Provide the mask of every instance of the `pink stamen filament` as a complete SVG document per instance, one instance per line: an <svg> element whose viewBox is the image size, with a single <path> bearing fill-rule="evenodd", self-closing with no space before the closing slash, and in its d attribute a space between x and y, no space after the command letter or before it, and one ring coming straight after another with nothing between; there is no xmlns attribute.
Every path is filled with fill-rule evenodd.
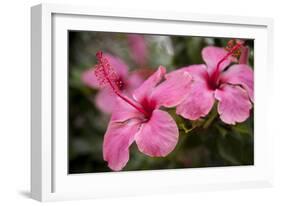
<svg viewBox="0 0 281 206"><path fill-rule="evenodd" d="M107 82L108 82L114 93L124 101L145 115L145 117L149 117L150 115L141 107L135 104L135 103L125 96L124 96L120 93L116 87L115 88L112 82L106 73L104 66L105 65L102 65L103 71L105 77Z"/></svg>
<svg viewBox="0 0 281 206"><path fill-rule="evenodd" d="M217 84L217 81L220 73L219 69L221 64L230 56L244 44L242 43L236 43L236 44L222 59L217 63L216 68L212 75L211 74L210 81L212 85L213 83L213 86Z"/></svg>

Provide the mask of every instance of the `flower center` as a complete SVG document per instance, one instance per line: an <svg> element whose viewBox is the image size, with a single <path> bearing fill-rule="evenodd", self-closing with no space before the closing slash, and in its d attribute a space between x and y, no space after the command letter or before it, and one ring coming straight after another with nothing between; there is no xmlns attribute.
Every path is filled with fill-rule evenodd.
<svg viewBox="0 0 281 206"><path fill-rule="evenodd" d="M140 103L145 111L147 112L148 116L145 117L149 119L151 116L153 111L155 110L156 106L156 102L154 100L150 100L146 98L144 98Z"/></svg>
<svg viewBox="0 0 281 206"><path fill-rule="evenodd" d="M226 48L225 48L228 52L223 58L219 60L213 73L209 76L209 80L208 83L210 88L214 90L218 88L220 84L219 81L219 77L221 72L220 69L221 64L231 56L237 57L241 54L241 50L240 49L243 45L244 42L239 42L234 40L230 40L227 44Z"/></svg>
<svg viewBox="0 0 281 206"><path fill-rule="evenodd" d="M115 94L128 104L133 107L140 112L147 118L151 116L148 112L137 104L132 100L124 95L120 92L124 87L124 83L113 68L111 66L109 62L106 57L104 57L102 52L100 51L96 54L97 60L98 58L98 63L95 67L95 74L98 80L100 85L102 86L106 84L107 85L112 89Z"/></svg>
<svg viewBox="0 0 281 206"><path fill-rule="evenodd" d="M126 86L125 82L123 81L121 77L119 77L115 82L115 83L119 89L121 91L125 90Z"/></svg>

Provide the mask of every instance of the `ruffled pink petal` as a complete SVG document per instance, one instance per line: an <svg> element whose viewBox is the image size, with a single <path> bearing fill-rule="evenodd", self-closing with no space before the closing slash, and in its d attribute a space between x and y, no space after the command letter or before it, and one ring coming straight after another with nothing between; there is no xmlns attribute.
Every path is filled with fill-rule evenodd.
<svg viewBox="0 0 281 206"><path fill-rule="evenodd" d="M193 65L185 67L180 68L167 74L166 73L166 77L176 75L178 75L178 73L187 72L190 74L193 80L193 81L200 82L206 82L208 78L207 68L205 64L199 64L197 65Z"/></svg>
<svg viewBox="0 0 281 206"><path fill-rule="evenodd" d="M185 118L188 119L195 120L201 117L203 117L207 115L211 109L214 103L213 91L209 89L207 82L208 80L208 75L206 65L200 64L202 65L194 65L186 67L184 67L180 69L175 71L176 72L180 72L185 71L189 73L192 77L193 81L190 87L186 90L185 97L184 101L179 105L177 107L177 114L179 114Z"/></svg>
<svg viewBox="0 0 281 206"><path fill-rule="evenodd" d="M139 121L132 119L134 120L129 120L124 123L116 122L111 120L107 129L106 133L104 137L103 148L103 156L104 160L108 162L108 166L113 170L117 171L122 170L122 169L127 163L129 159L129 148L132 143L133 143L135 134L136 134L139 129L140 125Z"/></svg>
<svg viewBox="0 0 281 206"><path fill-rule="evenodd" d="M199 82L194 82L191 86L187 93L183 102L177 106L176 111L176 113L187 119L193 120L197 120L198 118L206 116L210 111L211 110L214 103L214 91L208 88L207 83Z"/></svg>
<svg viewBox="0 0 281 206"><path fill-rule="evenodd" d="M137 110L119 97L116 97L115 104L111 117L112 122L113 121L124 122L130 119L138 119L142 121L145 118L144 115ZM133 103L137 104L139 103L135 102Z"/></svg>
<svg viewBox="0 0 281 206"><path fill-rule="evenodd" d="M238 64L231 66L228 70L222 73L220 77L220 81L224 83L228 83L237 85L241 85L248 93L249 97L250 97L251 101L254 101L254 76L253 71L250 66L249 66L245 64Z"/></svg>
<svg viewBox="0 0 281 206"><path fill-rule="evenodd" d="M141 102L146 98L152 93L152 91L157 84L161 81L166 72L166 70L164 67L160 66L159 66L158 70L154 73L146 80L142 83L140 87L139 87L134 91L133 96L136 101Z"/></svg>
<svg viewBox="0 0 281 206"><path fill-rule="evenodd" d="M188 72L184 71L183 72L179 72L171 75L166 75L166 80L157 86L153 91L150 98L152 101L156 103L156 108L160 107L161 106L169 107L173 107L181 103L185 97L186 93L190 92L189 91L190 86L192 82L192 78L191 76Z"/></svg>
<svg viewBox="0 0 281 206"><path fill-rule="evenodd" d="M131 50L131 55L135 62L139 65L145 65L147 60L147 47L146 42L144 36L135 34L130 34L126 37L128 37L128 40L129 46Z"/></svg>
<svg viewBox="0 0 281 206"><path fill-rule="evenodd" d="M100 90L99 91L96 96L95 102L97 107L103 112L109 114L111 114L115 106L116 102L116 98L117 98L115 94L108 88L104 88Z"/></svg>
<svg viewBox="0 0 281 206"><path fill-rule="evenodd" d="M228 124L234 124L237 122L243 122L249 117L252 106L246 90L245 90L239 86L230 85L224 84L221 88L216 90L215 93L215 98L219 101L218 108L218 112L222 121Z"/></svg>
<svg viewBox="0 0 281 206"><path fill-rule="evenodd" d="M176 145L178 140L179 132L176 123L173 119L167 112L159 110L154 110L151 117L147 123L143 123L139 131L135 136L135 140L140 151L147 155L154 157L163 157L167 155L172 152Z"/></svg>
<svg viewBox="0 0 281 206"><path fill-rule="evenodd" d="M121 59L108 53L105 53L104 55L108 60L113 69L114 69L121 78L125 78L125 79L127 78L129 69L126 63Z"/></svg>
<svg viewBox="0 0 281 206"><path fill-rule="evenodd" d="M133 91L141 85L144 81L144 77L138 72L134 72L130 73L130 74L128 78L128 90L130 91L131 95Z"/></svg>
<svg viewBox="0 0 281 206"><path fill-rule="evenodd" d="M94 68L90 68L92 69L89 69L83 72L81 78L82 82L89 87L96 89L99 88L99 83L96 76L94 72Z"/></svg>
<svg viewBox="0 0 281 206"><path fill-rule="evenodd" d="M216 69L218 62L226 56L228 52L224 49L219 47L209 46L207 47L205 47L202 51L202 57L205 62L207 65L209 74L212 74L215 69ZM221 71L225 68L233 61L236 59L231 56L226 59L226 60L222 62L219 69Z"/></svg>

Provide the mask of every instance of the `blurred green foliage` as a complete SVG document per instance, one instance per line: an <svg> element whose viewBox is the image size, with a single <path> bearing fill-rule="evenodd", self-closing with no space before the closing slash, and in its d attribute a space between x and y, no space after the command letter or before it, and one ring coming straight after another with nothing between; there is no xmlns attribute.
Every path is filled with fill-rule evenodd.
<svg viewBox="0 0 281 206"><path fill-rule="evenodd" d="M128 46L126 34L116 33L76 31L70 31L68 36L69 46L69 61L68 109L69 115L68 119L69 131L68 151L69 159L69 173L87 173L111 171L103 159L102 150L103 137L109 120L109 116L104 114L96 108L94 101L97 91L90 88L84 85L81 80L81 73L96 64L95 53L99 50L110 53L120 58L127 63L131 71L138 68L130 56L130 51ZM186 120L179 116L175 115L175 109L166 110L176 119L180 132L179 141L174 151L164 158L151 158L138 151L137 147L134 143L130 149L130 159L123 171L163 169L206 167L248 165L254 165L254 138L253 134L254 122L253 110L247 121L233 126L225 124L220 120L215 105L209 115L204 118L194 121ZM160 64L164 66L169 70L173 70L187 65L203 63L201 52L202 48L208 45L225 46L229 39L219 38L188 37L180 36L162 36L144 35L149 49L149 58L148 67L156 69ZM254 40L246 40L251 49L250 63L253 68L253 54Z"/></svg>

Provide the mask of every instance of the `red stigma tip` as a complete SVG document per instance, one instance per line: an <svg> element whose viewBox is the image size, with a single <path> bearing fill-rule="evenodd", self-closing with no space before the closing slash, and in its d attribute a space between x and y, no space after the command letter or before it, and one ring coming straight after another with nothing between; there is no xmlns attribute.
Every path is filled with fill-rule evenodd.
<svg viewBox="0 0 281 206"><path fill-rule="evenodd" d="M98 51L96 54L97 59L100 60L101 59L103 55L102 51Z"/></svg>

